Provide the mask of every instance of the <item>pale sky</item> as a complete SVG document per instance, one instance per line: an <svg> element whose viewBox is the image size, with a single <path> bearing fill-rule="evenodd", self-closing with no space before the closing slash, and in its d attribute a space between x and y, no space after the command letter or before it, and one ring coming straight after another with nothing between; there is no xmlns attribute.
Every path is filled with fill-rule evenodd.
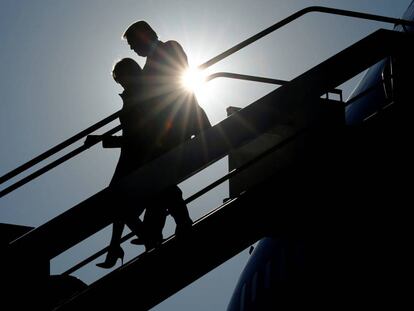
<svg viewBox="0 0 414 311"><path fill-rule="evenodd" d="M110 74L113 64L122 57L134 57L142 66L146 60L133 54L121 36L128 25L137 20L145 20L151 24L161 40L177 40L184 47L191 65L196 66L300 9L312 5L320 5L395 17L400 17L411 0L342 0L320 1L301 0L245 1L150 0L144 1L120 0L115 1L95 0L0 0L0 138L2 145L0 156L0 176L51 147L121 108L120 87L113 82ZM313 13L305 16L210 68L209 72L226 71L289 80L295 77L379 28L392 28L386 24ZM0 222L39 226L107 186L114 170L119 152L97 146L8 195L0 199ZM248 252L244 252L157 306L152 310L225 310L238 277L248 258ZM229 106L244 107L273 90L274 86L247 82L218 79L209 83L197 97L214 125L226 117L225 109ZM50 262L52 273L60 273L108 243L110 231L106 230ZM228 170L225 158L202 174L181 185L186 197L224 174ZM195 220L219 204L227 195L227 186L223 186L190 206L191 217ZM75 275L88 283L107 272L92 264ZM143 250L125 243L128 260ZM344 86L345 99L356 83L352 81ZM170 220L164 235L171 233L174 226Z"/></svg>

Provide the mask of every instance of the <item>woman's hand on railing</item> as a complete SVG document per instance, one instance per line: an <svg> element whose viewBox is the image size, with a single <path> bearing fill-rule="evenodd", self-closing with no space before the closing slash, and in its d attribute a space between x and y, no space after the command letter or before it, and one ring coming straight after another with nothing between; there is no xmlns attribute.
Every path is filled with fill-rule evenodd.
<svg viewBox="0 0 414 311"><path fill-rule="evenodd" d="M97 143L102 140L102 136L100 135L88 135L85 140L84 145L91 146Z"/></svg>
<svg viewBox="0 0 414 311"><path fill-rule="evenodd" d="M123 139L122 136L120 136L106 135L102 137L102 144L103 148L121 148L123 143Z"/></svg>

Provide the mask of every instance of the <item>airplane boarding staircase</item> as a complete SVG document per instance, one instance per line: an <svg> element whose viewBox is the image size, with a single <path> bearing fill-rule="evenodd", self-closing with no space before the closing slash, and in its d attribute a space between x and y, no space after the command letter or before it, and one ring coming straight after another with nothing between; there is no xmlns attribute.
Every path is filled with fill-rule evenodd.
<svg viewBox="0 0 414 311"><path fill-rule="evenodd" d="M315 199L315 188L309 185L315 173L337 180L346 173L338 164L345 160L344 146L352 146L359 136L345 126L344 114L346 102L321 97L325 94L386 57L405 60L413 54L413 34L380 29L311 69L192 139L138 169L117 185L103 190L46 223L11 241L5 249L2 261L3 274L10 285L5 297L9 297L15 306L37 306L44 309L70 310L97 309L115 305L119 310L133 308L139 310L149 309L265 236L290 233L300 234L314 229L321 212L299 204L298 196L308 196L310 200ZM263 153L185 201L190 201L270 155L280 153L285 162L277 171L272 171L260 181L195 222L190 233L182 238L171 237L160 246L142 254L88 286L79 286L75 293L67 293L66 299L50 298L49 261L110 224L123 207L114 208L120 195L150 205L152 197L169 186L178 184L238 148L256 139L265 132L281 127L280 139ZM316 11L411 25L410 22L348 11L316 7L311 7L296 13L241 44L201 66L205 68L306 13ZM5 176L1 177L2 183L41 160L117 118L117 113L109 117ZM89 149L88 145L51 164L20 183L0 192L2 196L84 150ZM106 252L105 248L63 274L67 276ZM119 130L117 126L105 135L110 135ZM331 189L328 181L319 184ZM400 90L404 93L404 83L400 82ZM393 76L398 86L398 73ZM254 80L251 76L238 77ZM282 156L287 153L290 159ZM374 118L368 122L376 123ZM131 233L122 240L130 238Z"/></svg>

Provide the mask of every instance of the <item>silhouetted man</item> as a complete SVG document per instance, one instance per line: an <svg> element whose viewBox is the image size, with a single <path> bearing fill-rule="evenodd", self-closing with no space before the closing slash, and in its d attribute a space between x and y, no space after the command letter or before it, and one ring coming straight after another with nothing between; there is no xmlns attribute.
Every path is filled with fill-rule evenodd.
<svg viewBox="0 0 414 311"><path fill-rule="evenodd" d="M151 102L151 107L153 115L153 121L150 125L156 148L154 152L154 157L158 156L175 147L211 125L203 109L199 106L194 94L189 93L183 89L180 83L180 79L183 73L188 67L187 57L181 45L175 41L161 42L152 28L145 21L139 21L128 27L123 36L134 51L140 56L147 57L146 63L143 69L145 84L146 99ZM158 244L162 239L162 229L165 223L166 211L167 208L177 225L176 234L179 235L191 228L192 221L189 216L187 208L182 198L182 191L176 186L172 186L159 195L162 199L158 199L154 207L148 207L143 221L147 228L148 235L153 237L147 244Z"/></svg>

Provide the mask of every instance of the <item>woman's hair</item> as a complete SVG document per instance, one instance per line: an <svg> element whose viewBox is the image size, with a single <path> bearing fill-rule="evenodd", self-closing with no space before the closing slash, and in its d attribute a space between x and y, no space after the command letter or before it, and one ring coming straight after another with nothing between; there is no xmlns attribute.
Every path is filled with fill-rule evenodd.
<svg viewBox="0 0 414 311"><path fill-rule="evenodd" d="M112 72L113 79L117 82L118 82L119 77L126 77L137 78L141 75L142 70L139 64L134 60L130 58L123 58L114 65Z"/></svg>

